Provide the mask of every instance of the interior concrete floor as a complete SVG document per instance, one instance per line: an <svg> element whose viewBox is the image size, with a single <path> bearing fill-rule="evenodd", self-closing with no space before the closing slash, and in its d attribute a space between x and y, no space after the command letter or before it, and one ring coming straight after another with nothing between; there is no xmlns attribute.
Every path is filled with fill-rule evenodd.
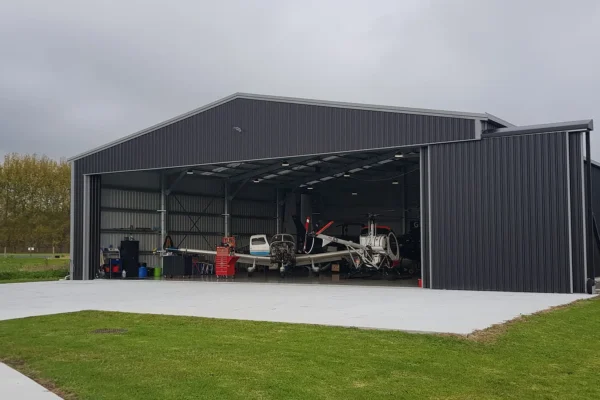
<svg viewBox="0 0 600 400"><path fill-rule="evenodd" d="M0 286L0 320L84 310L95 310L193 316L279 322L316 324L364 328L401 330L408 331L465 334L527 314L591 297L583 294L548 294L435 290L410 287L314 284L247 282L224 280L216 282L148 280L95 280L5 284Z"/></svg>

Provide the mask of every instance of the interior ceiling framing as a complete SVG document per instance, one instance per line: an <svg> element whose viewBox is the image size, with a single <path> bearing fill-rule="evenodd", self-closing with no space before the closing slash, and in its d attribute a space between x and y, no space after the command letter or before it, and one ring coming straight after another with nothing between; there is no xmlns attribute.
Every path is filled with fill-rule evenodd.
<svg viewBox="0 0 600 400"><path fill-rule="evenodd" d="M386 178L393 179L397 175L406 172L407 168L412 165L418 168L419 156L419 149L390 150L386 150L329 155L298 157L283 159L261 160L246 162L234 162L204 165L169 170L169 175L175 176L183 174L194 177L225 179L235 183L272 184L293 189L300 189L315 186L336 179L353 179Z"/></svg>

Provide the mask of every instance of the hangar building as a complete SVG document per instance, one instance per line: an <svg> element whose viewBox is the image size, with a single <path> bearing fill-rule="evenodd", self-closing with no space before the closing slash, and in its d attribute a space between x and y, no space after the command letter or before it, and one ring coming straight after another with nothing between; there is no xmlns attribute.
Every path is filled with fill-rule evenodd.
<svg viewBox="0 0 600 400"><path fill-rule="evenodd" d="M242 247L254 233L292 232L291 214L298 213L350 225L364 221L366 213L377 213L400 234L420 226L422 284L424 288L539 292L584 293L594 276L594 242L591 192L583 189L592 185L592 166L585 163L584 146L594 125L591 120L518 127L489 114L456 112L322 101L238 93L70 159L72 166L71 215L71 279L93 279L102 248L117 244L124 236L134 236L139 242L140 258L149 265L161 263L154 250L161 247L167 234L177 246L213 250L223 236L235 236Z"/></svg>

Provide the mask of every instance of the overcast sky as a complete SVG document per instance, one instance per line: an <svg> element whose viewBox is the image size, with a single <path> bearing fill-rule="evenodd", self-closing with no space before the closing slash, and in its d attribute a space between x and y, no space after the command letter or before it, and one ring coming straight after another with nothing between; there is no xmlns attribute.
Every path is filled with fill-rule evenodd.
<svg viewBox="0 0 600 400"><path fill-rule="evenodd" d="M389 105L492 113L518 125L596 118L600 136L600 0L463 0L315 1L268 0L260 1L146 0L0 0L0 152L36 152L57 158L76 154L239 91L264 94ZM593 140L594 158L600 159L600 139Z"/></svg>

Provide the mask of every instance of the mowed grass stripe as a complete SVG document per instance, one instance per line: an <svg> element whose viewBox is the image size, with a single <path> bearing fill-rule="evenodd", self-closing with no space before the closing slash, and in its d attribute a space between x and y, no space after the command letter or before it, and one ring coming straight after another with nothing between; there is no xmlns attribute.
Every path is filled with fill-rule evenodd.
<svg viewBox="0 0 600 400"><path fill-rule="evenodd" d="M69 258L54 258L34 256L30 257L24 257L10 256L6 257L0 256L0 283L8 283L34 281L53 280L57 280L64 277L69 274Z"/></svg>

